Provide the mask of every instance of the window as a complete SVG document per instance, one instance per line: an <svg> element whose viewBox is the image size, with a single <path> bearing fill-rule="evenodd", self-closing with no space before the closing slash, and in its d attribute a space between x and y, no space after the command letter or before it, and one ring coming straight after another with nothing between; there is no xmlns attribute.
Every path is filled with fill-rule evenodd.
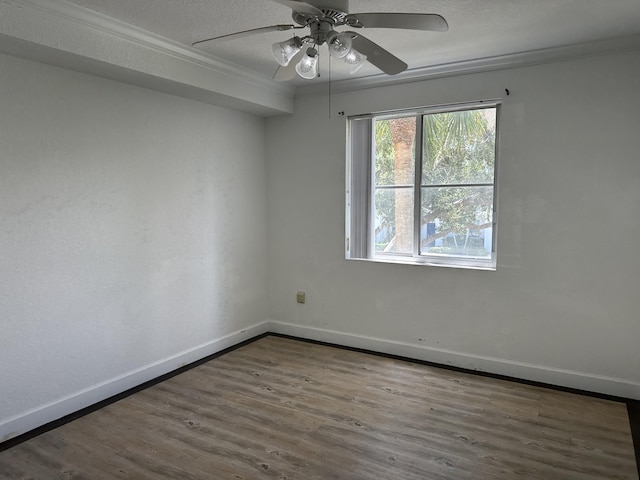
<svg viewBox="0 0 640 480"><path fill-rule="evenodd" d="M347 258L394 262L495 269L496 199L495 171L499 106L496 102L352 117L348 121L349 142L347 186Z"/></svg>

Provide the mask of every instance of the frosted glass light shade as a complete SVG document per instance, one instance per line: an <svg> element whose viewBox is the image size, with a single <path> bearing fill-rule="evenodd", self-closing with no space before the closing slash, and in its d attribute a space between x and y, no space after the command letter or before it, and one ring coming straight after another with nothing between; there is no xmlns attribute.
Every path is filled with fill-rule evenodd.
<svg viewBox="0 0 640 480"><path fill-rule="evenodd" d="M315 78L318 74L318 51L314 48L309 48L306 53L303 57L298 63L295 67L295 69L299 76L306 79L311 79Z"/></svg>
<svg viewBox="0 0 640 480"><path fill-rule="evenodd" d="M290 62L293 57L301 50L303 44L300 38L296 37L291 38L291 39L281 42L274 43L272 46L273 55L277 62L282 66L287 66Z"/></svg>
<svg viewBox="0 0 640 480"><path fill-rule="evenodd" d="M351 49L349 53L345 56L343 60L349 67L349 73L352 74L356 73L362 66L368 57L354 49Z"/></svg>
<svg viewBox="0 0 640 480"><path fill-rule="evenodd" d="M332 32L327 41L328 48L331 56L337 58L343 58L351 51L352 47L352 38L351 34L346 33L342 33Z"/></svg>

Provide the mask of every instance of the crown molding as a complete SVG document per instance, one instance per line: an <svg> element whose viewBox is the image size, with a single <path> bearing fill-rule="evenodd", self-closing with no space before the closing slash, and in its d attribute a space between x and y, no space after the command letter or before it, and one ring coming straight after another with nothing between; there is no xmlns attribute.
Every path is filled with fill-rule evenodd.
<svg viewBox="0 0 640 480"><path fill-rule="evenodd" d="M58 62L61 66L107 77L190 98L267 116L293 112L293 96L327 94L327 82L296 86L257 76L254 72L175 41L166 38L127 23L63 0L0 0L0 15L5 10L19 20L34 23L22 29L19 21L8 21L4 25L0 17L0 35L14 36L25 44L32 43L48 49L56 49L74 55L77 59ZM640 35L638 35L482 58L412 69L395 76L381 74L359 78L331 81L330 93L341 93L370 88L421 81L430 79L522 67L640 49ZM79 38L89 35L101 39L98 43L105 51L109 49L109 59L102 58L103 51L94 55L79 46L75 52L70 32L77 33ZM156 56L155 65L138 68L130 52L123 53L120 63L116 57L123 44L140 50L138 57L141 63L149 63L149 59L141 60L143 56ZM49 21L66 26L54 32L57 38L51 38L52 29L43 28L44 34L35 25L47 25ZM101 62L101 68L86 66L74 67L80 57L86 59L85 63ZM56 64L62 55L47 55L48 63ZM110 75L103 66L113 63L114 73ZM173 61L173 72L169 71L163 61ZM180 75L179 69L190 69L191 75ZM30 56L38 61L44 61L44 54ZM185 77L200 78L198 82ZM129 75L123 74L122 70L129 70ZM30 57L19 52L18 56Z"/></svg>
<svg viewBox="0 0 640 480"><path fill-rule="evenodd" d="M571 45L522 52L424 67L408 70L400 74L392 76L382 74L345 80L339 80L331 82L331 93L345 93L353 91L384 86L415 82L438 78L537 65L565 61L599 55L621 53L627 51L640 50L640 35L633 35ZM327 90L326 83L298 86L296 90L296 96L326 94Z"/></svg>
<svg viewBox="0 0 640 480"><path fill-rule="evenodd" d="M289 90L286 85L259 77L255 77L255 73L219 58L207 54L201 51L119 20L63 0L14 0L10 3L31 8L47 15L54 16L104 34L108 34L169 56L217 71L234 75L238 79L249 83L257 87L285 91Z"/></svg>
<svg viewBox="0 0 640 480"><path fill-rule="evenodd" d="M0 17L5 16L5 23L0 18L0 34L47 48L57 49L95 61L113 63L115 67L129 69L137 73L150 74L168 81L172 80L166 61L177 67L187 68L201 80L209 77L218 81L204 81L207 85L186 85L190 87L229 97L235 96L245 104L252 96L277 99L258 106L261 113L266 105L276 113L291 113L295 87L258 76L249 70L185 45L124 22L63 0L1 0L0 5ZM175 78L181 75L176 67ZM98 40L81 42L89 38ZM59 27L45 28L51 24ZM95 44L94 53L89 49ZM178 83L185 83L183 77Z"/></svg>

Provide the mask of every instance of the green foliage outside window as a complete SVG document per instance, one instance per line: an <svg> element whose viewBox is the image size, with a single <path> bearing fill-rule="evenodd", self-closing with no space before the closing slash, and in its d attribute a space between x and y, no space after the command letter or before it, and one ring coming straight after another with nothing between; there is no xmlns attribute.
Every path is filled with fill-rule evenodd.
<svg viewBox="0 0 640 480"><path fill-rule="evenodd" d="M492 227L494 170L495 164L496 108L481 109L428 114L418 117L422 122L422 176L420 184L421 217L420 222L422 229L420 251L424 253L439 253L459 255L490 256L479 237L481 230ZM398 139L413 135L412 154L415 158L415 123L406 122L406 117L379 120L375 121L375 183L382 194L376 194L375 208L376 214L376 236L382 232L389 232L387 238L377 243L376 250L383 251L388 250L395 240L395 232L405 228L413 229L413 225L401 225L408 220L404 216L398 216L399 208L398 196L401 192L399 184L407 186L407 178L414 178L415 163L399 162L399 147L407 151L407 141L399 146ZM384 190L385 186L392 186L397 188ZM440 239L439 245L435 246L435 241Z"/></svg>

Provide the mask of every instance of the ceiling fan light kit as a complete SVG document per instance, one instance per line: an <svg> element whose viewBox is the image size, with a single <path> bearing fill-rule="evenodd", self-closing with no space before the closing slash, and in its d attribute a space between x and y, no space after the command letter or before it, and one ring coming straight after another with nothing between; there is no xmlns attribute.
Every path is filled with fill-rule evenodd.
<svg viewBox="0 0 640 480"><path fill-rule="evenodd" d="M290 39L282 42L273 43L272 48L273 55L277 62L282 66L287 66L295 55L301 50L303 43L299 37L294 37Z"/></svg>
<svg viewBox="0 0 640 480"><path fill-rule="evenodd" d="M345 56L344 61L349 67L349 73L352 74L356 73L364 64L367 59L367 56L361 53L354 49L350 49L352 50Z"/></svg>
<svg viewBox="0 0 640 480"><path fill-rule="evenodd" d="M312 79L318 76L318 51L312 47L308 48L305 54L301 60L296 64L295 69L299 76L306 79Z"/></svg>
<svg viewBox="0 0 640 480"><path fill-rule="evenodd" d="M272 0L292 9L292 18L297 25L276 25L258 28L197 41L193 45L209 42L227 40L267 32L309 28L309 35L302 37L295 36L285 41L277 42L272 45L272 53L280 67L274 78L279 79L293 78L296 72L301 78L312 79L318 76L318 48L326 43L331 57L343 60L348 65L350 73L355 73L367 60L387 75L395 75L407 69L407 64L357 31L336 31L335 27L362 28L388 28L443 32L448 30L448 24L442 16L435 14L409 13L349 13L348 0ZM295 58L300 58L304 44L309 45L305 53L297 63L291 61ZM284 68L285 73L279 73Z"/></svg>
<svg viewBox="0 0 640 480"><path fill-rule="evenodd" d="M332 30L327 38L327 43L330 55L336 58L342 58L346 56L351 51L352 47L352 36L348 33L338 33Z"/></svg>

